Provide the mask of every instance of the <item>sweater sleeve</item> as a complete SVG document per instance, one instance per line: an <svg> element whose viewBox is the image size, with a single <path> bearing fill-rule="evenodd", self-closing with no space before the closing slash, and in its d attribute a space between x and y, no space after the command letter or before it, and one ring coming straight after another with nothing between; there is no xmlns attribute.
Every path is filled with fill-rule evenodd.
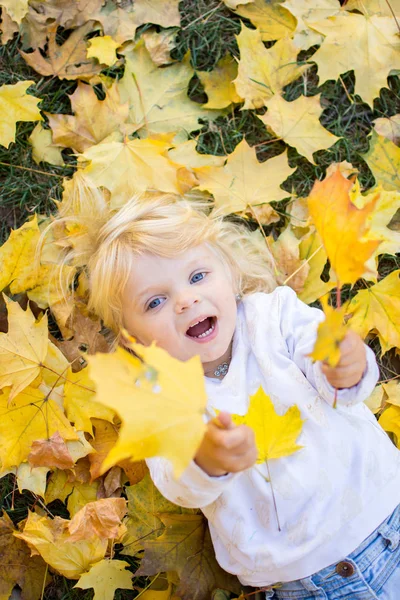
<svg viewBox="0 0 400 600"><path fill-rule="evenodd" d="M290 288L283 286L280 290L281 300L281 310L280 314L281 330L285 339L289 353L292 359L305 375L308 380L328 404L333 405L335 394L335 388L330 385L322 371L320 361L314 362L307 356L312 350L316 339L318 324L324 320L324 313L319 309L310 307L297 298L296 293ZM351 406L366 400L372 392L379 377L379 372L374 353L369 347L365 345L366 350L367 366L358 384L351 387L337 390L337 405Z"/></svg>
<svg viewBox="0 0 400 600"><path fill-rule="evenodd" d="M151 477L155 485L164 497L176 504L188 508L202 508L214 502L227 488L233 479L237 477L241 473L229 473L226 475L218 477L211 477L204 471L192 460L187 468L178 480L174 478L173 473L172 465L170 461L164 458L154 457L145 460L149 468Z"/></svg>

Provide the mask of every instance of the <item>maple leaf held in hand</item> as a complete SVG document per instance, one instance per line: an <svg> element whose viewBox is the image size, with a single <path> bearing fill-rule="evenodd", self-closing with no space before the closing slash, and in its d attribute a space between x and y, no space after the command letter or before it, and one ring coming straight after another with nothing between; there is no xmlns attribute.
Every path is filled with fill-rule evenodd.
<svg viewBox="0 0 400 600"><path fill-rule="evenodd" d="M169 356L167 352L154 345L147 347L131 342L130 347L143 359L144 363L121 348L112 354L98 354L88 357L90 375L97 387L96 401L112 408L119 414L122 422L119 439L103 463L103 472L124 458L130 458L135 461L154 456L163 456L169 459L173 464L175 476L179 477L195 455L204 434L206 426L203 419L206 403L203 372L198 355L183 363ZM110 372L114 373L112 379L108 376Z"/></svg>

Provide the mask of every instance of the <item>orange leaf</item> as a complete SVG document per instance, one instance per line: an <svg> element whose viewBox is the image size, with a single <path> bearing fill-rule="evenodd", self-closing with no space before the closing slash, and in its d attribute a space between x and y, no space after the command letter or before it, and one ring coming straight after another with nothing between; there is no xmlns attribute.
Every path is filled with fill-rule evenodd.
<svg viewBox="0 0 400 600"><path fill-rule="evenodd" d="M61 436L57 430L49 439L42 439L33 442L30 453L28 456L28 461L31 467L45 466L48 467L56 467L62 469L71 469L74 465L74 461L63 438Z"/></svg>
<svg viewBox="0 0 400 600"><path fill-rule="evenodd" d="M373 210L378 199L379 193L362 209L358 209L350 200L349 192L354 184L347 179L338 170L322 182L316 181L308 199L308 203L310 215L321 237L329 259L340 285L347 283L353 284L365 272L365 264L379 244L379 240L363 239L367 231L366 219Z"/></svg>
<svg viewBox="0 0 400 600"><path fill-rule="evenodd" d="M94 502L90 502L77 512L68 525L70 536L70 541L77 541L91 538L95 536L108 539L114 538L118 537L118 532L121 521L127 511L126 504L126 500L122 498L106 498Z"/></svg>

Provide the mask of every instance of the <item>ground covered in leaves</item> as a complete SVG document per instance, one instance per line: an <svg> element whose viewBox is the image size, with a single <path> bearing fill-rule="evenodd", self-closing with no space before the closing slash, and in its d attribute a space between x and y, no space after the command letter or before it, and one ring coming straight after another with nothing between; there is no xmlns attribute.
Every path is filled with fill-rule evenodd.
<svg viewBox="0 0 400 600"><path fill-rule="evenodd" d="M336 325L344 319L366 339L376 353L382 376L369 405L396 444L400 439L400 155L399 0L322 0L166 1L64 0L0 0L1 17L0 78L0 255L0 288L6 295L0 306L0 449L1 563L8 573L0 572L0 594L8 595L16 584L26 600L126 600L140 597L144 600L226 600L251 593L217 566L206 524L199 511L180 509L165 500L152 485L143 462L132 463L121 449L124 435L136 436L120 409L108 404L106 385L87 368L87 353L107 352L110 342L102 323L87 311L87 287L82 263L61 265L65 249L79 245L79 219L94 188L102 192L105 218L120 208L133 194L153 189L208 201L231 217L244 223L273 251L278 282L292 287L303 301L313 305L330 292ZM172 370L164 356L149 353L141 364L113 354L113 371L128 363L133 376L151 387ZM31 269L40 236L58 206L71 225L52 231L36 270ZM59 292L57 280L74 281L67 299ZM196 400L202 407L201 372L186 375L199 386ZM327 336L333 347L337 341L330 329Z"/></svg>

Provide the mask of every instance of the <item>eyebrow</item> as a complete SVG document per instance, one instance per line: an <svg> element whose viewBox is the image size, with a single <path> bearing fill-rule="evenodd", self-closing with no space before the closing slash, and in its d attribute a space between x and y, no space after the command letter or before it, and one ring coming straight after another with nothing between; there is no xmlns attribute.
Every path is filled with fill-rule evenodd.
<svg viewBox="0 0 400 600"><path fill-rule="evenodd" d="M150 286L141 292L137 297L138 300L141 300L143 297L148 295L151 291L156 289L158 286ZM201 256L201 257L194 259L187 265L189 270L193 268L193 266L201 261L207 261L209 257Z"/></svg>

